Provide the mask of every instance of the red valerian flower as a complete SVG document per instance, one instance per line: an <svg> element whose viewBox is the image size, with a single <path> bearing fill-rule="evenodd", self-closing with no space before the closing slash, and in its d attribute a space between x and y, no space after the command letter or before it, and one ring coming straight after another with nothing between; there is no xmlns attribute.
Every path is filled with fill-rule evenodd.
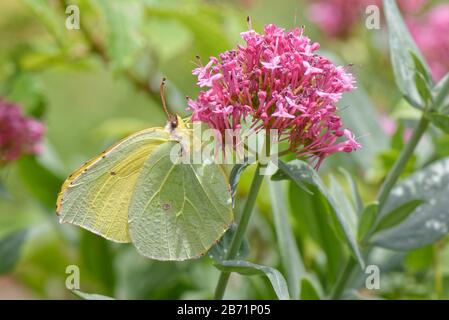
<svg viewBox="0 0 449 320"><path fill-rule="evenodd" d="M340 66L336 66L328 59L315 53L319 46L303 34L304 29L296 28L287 32L283 29L271 24L265 26L263 35L251 30L240 34L246 44L211 58L207 64L194 70L193 74L198 77L198 85L206 89L200 92L196 100L188 99L189 108L192 112L192 120L204 122L224 135L226 129L240 130L244 121L251 121L252 128L256 130L267 129L277 129L280 140L287 140L291 150L300 157L313 158L318 166L325 157L337 152L350 152L361 147L355 140L352 132L344 128L337 111L336 105L343 93L353 90L355 82L353 76Z"/></svg>
<svg viewBox="0 0 449 320"><path fill-rule="evenodd" d="M42 147L41 142L44 131L44 127L42 123L32 118L26 117L22 114L22 111L18 105L0 99L0 166L1 166L16 160L23 155L37 154L41 152Z"/></svg>

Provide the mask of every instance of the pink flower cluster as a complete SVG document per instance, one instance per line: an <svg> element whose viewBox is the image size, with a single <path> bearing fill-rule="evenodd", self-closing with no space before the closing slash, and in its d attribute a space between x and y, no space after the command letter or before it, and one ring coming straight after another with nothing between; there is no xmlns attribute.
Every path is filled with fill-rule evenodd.
<svg viewBox="0 0 449 320"><path fill-rule="evenodd" d="M212 56L207 64L192 71L198 78L198 85L206 90L200 92L196 100L189 99L189 108L193 111L192 120L204 122L224 135L226 129L239 130L246 119L250 119L252 128L256 130L277 128L280 140L288 140L290 148L297 156L316 159L318 166L325 157L337 152L350 152L361 147L355 140L352 132L343 128L342 122L337 113L336 103L341 97L343 93L354 89L354 80L352 75L346 72L344 68L335 66L330 60L315 53L319 46L303 34L303 29L296 28L288 32L272 24L265 26L263 35L251 30L240 34L247 45L240 45L235 49L222 54L217 58Z"/></svg>
<svg viewBox="0 0 449 320"><path fill-rule="evenodd" d="M367 6L372 5L382 6L382 0L309 0L310 4L308 12L311 20L321 29L321 31L329 37L336 38L345 38L351 34L355 25L358 24L363 27L364 23L363 18ZM398 4L402 12L408 15L418 12L428 0L398 0Z"/></svg>
<svg viewBox="0 0 449 320"><path fill-rule="evenodd" d="M18 159L20 156L28 154L38 154L41 150L41 141L44 131L44 127L42 123L32 118L24 117L21 110L17 105L1 100L0 101L0 166L1 166Z"/></svg>
<svg viewBox="0 0 449 320"><path fill-rule="evenodd" d="M435 80L441 79L449 70L449 4L441 4L433 8L422 17L414 19L409 19L408 24L409 28L414 39L428 62Z"/></svg>

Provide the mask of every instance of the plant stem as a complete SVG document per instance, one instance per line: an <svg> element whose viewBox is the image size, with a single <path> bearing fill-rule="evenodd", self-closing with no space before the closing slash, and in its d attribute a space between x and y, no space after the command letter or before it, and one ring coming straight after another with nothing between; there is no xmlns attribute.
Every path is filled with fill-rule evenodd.
<svg viewBox="0 0 449 320"><path fill-rule="evenodd" d="M346 266L344 267L343 271L334 288L330 298L333 299L339 299L345 288L346 284L348 281L353 271L353 270L357 264L355 259L351 257L347 262Z"/></svg>
<svg viewBox="0 0 449 320"><path fill-rule="evenodd" d="M443 284L443 278L441 261L440 254L441 243L437 242L432 245L433 257L434 280L435 294L437 299L443 299L443 291L444 293Z"/></svg>
<svg viewBox="0 0 449 320"><path fill-rule="evenodd" d="M396 183L398 179L403 171L408 161L412 155L415 149L423 134L427 128L429 121L423 114L409 141L407 143L405 147L402 151L398 159L391 170L388 174L381 188L377 198L379 203L378 213L380 213L383 206L388 197L391 190Z"/></svg>
<svg viewBox="0 0 449 320"><path fill-rule="evenodd" d="M258 163L252 182L247 200L244 207L236 232L233 238L227 255L225 260L231 260L235 258L241 246L248 223L259 191L264 177L260 172L261 165L262 164ZM218 300L223 298L230 275L230 272L222 272L216 287L215 294L214 298Z"/></svg>
<svg viewBox="0 0 449 320"><path fill-rule="evenodd" d="M266 167L268 163L261 162L259 157L253 178L246 203L245 204L242 214L238 223L237 229L232 240L229 250L224 260L231 260L235 258L242 244L248 223L256 201L264 176L261 172L261 169ZM231 273L227 272L222 272L216 287L214 298L218 300L223 298L229 278ZM271 136L267 133L265 136L265 141L262 150L266 156L271 157Z"/></svg>
<svg viewBox="0 0 449 320"><path fill-rule="evenodd" d="M264 177L260 172L261 165L262 164L258 163L249 192L239 223L227 255L226 256L226 260L231 260L235 258L242 244L243 238L252 212ZM230 272L222 272L218 281L217 286L215 290L215 299L217 300L222 299L228 283L229 278L231 274Z"/></svg>
<svg viewBox="0 0 449 320"><path fill-rule="evenodd" d="M394 186L399 178L411 156L412 156L415 149L422 136L426 130L429 123L424 112L411 137L402 151L399 157L383 183L377 198L379 203L378 214L380 213L389 195L391 190ZM339 299L345 288L349 279L357 265L354 258L351 256L348 261L342 274L338 280L335 286L331 296L332 299ZM369 252L370 248L368 247L365 249Z"/></svg>

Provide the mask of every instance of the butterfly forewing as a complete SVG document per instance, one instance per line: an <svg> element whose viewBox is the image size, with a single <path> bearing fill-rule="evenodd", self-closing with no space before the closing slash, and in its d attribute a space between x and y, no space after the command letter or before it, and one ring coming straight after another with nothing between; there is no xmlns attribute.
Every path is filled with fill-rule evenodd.
<svg viewBox="0 0 449 320"><path fill-rule="evenodd" d="M97 157L89 161L69 177L64 184L58 199L57 212L60 216L60 222L73 223L115 242L130 242L128 226L128 210L130 198L134 190L137 177L149 155L160 145L168 141L169 137L168 133L160 128L144 130L128 137L118 143Z"/></svg>

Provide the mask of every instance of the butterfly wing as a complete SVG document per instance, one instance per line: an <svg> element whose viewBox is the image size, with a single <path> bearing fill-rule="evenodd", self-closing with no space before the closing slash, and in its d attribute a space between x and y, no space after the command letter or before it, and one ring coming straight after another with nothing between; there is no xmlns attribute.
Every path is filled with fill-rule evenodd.
<svg viewBox="0 0 449 320"><path fill-rule="evenodd" d="M130 200L129 221L130 235L133 243L139 252L146 257L159 260L184 260L198 257L206 253L213 244L217 242L229 227L233 219L231 194L229 184L223 171L218 164L182 164L177 161L173 162L170 158L170 152L177 142L167 142L160 146L148 157L137 179L134 192Z"/></svg>
<svg viewBox="0 0 449 320"><path fill-rule="evenodd" d="M118 242L130 242L128 227L128 211L129 203L138 175L142 168L145 161L154 150L169 139L169 134L161 128L153 128L138 132L122 140L98 156L90 160L72 174L64 183L58 197L56 210L61 223L71 223L82 227L107 239Z"/></svg>

